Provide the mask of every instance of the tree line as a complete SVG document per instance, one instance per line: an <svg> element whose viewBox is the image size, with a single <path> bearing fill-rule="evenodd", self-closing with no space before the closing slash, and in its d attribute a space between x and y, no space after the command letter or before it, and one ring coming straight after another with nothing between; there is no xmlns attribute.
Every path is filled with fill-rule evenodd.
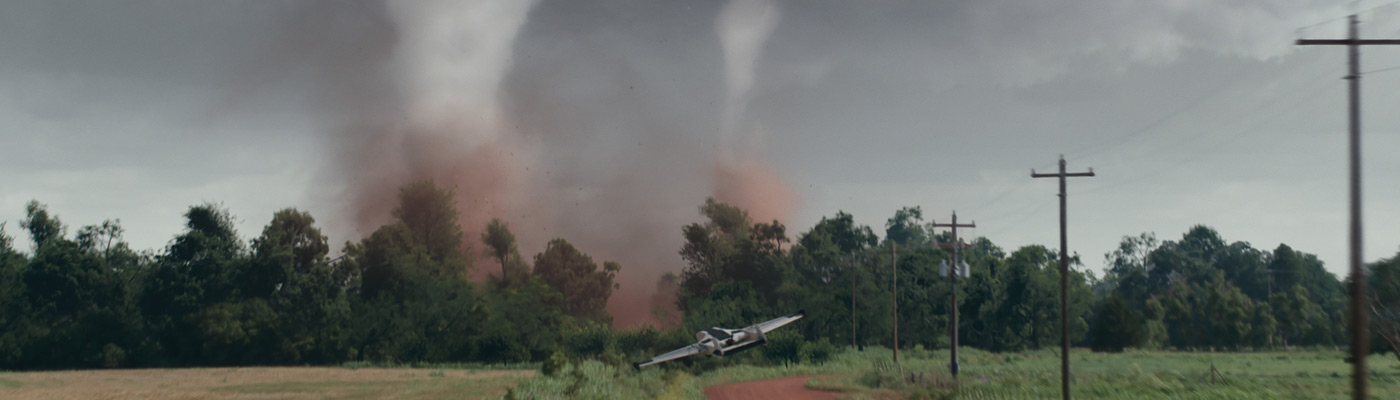
<svg viewBox="0 0 1400 400"><path fill-rule="evenodd" d="M953 283L939 274L939 265L951 258L952 237L923 221L920 207L903 207L886 221L883 239L842 211L825 218L790 242L778 221L755 223L738 207L710 200L700 209L705 221L683 227L686 243L681 253L686 265L677 283L685 327L733 326L798 309L807 310L809 322L797 325L805 339L826 339L838 344L893 346L893 325L897 317L900 346L948 347ZM1085 269L1078 254L1072 256L1068 280L1069 339L1077 346L1118 352L1126 348L1193 350L1242 350L1287 348L1291 346L1347 346L1347 286L1315 256L1282 244L1272 250L1257 249L1245 241L1228 242L1211 227L1196 225L1176 240L1160 240L1150 233L1124 237L1117 249L1106 255L1103 278ZM996 352L1036 349L1060 343L1058 251L1038 245L1023 246L1009 253L985 238L976 238L959 252L971 268L958 284L959 344ZM1368 266L1374 351L1400 351L1400 256ZM897 275L898 317L894 312Z"/></svg>
<svg viewBox="0 0 1400 400"><path fill-rule="evenodd" d="M959 305L949 302L952 284L938 273L938 264L950 258L949 237L923 222L920 207L903 208L886 221L883 239L842 211L790 239L783 223L753 221L743 209L710 198L699 208L701 221L682 227L681 274L665 274L656 284L653 314L659 325L615 331L605 307L622 266L609 260L599 263L560 237L528 260L520 253L508 224L493 219L478 238L464 238L451 192L424 180L401 188L392 221L331 257L329 243L309 213L293 209L279 210L258 236L246 242L236 233L230 212L215 204L192 205L184 215L185 229L157 252L130 249L118 220L79 228L74 234L42 204L30 201L19 227L33 240L32 252L20 252L0 224L0 369L31 369L164 366L332 364L349 361L400 363L439 362L525 362L594 356L617 364L688 344L695 331L713 326L739 327L803 309L808 317L775 336L755 357L772 362L821 361L839 346L891 346L897 300L900 347L946 348L952 307L959 307L961 344L993 351L1019 351L1059 343L1059 275L1056 251L1036 244L1008 252L980 237L959 252L971 271L957 286ZM1315 256L1281 245L1272 252L1225 240L1209 227L1195 226L1176 241L1160 241L1150 234L1127 237L1105 260L1108 269L1101 279L1083 268L1076 254L1070 276L1070 339L1077 345L1112 351L1128 348L1247 349L1346 344L1346 287ZM1374 343L1400 346L1400 260L1400 256L1372 265ZM469 280L469 269L499 267L484 283ZM898 299L894 298L894 264L898 269Z"/></svg>
<svg viewBox="0 0 1400 400"><path fill-rule="evenodd" d="M118 220L81 228L70 238L65 225L42 204L30 201L20 227L28 232L34 244L32 254L21 254L0 228L0 369L277 364L322 364L357 361L401 363L463 361L503 362L540 360L560 350L587 350L589 336L606 331L612 317L604 310L620 266L613 262L598 263L563 239L553 239L529 266L515 249L514 240L503 223L495 220L481 240L506 265L502 274L481 285L466 278L474 262L460 228L451 193L426 180L401 188L391 222L357 243L347 243L339 257L329 258L330 245L310 214L293 209L279 210L259 236L246 243L237 234L230 212L214 204L193 205L185 214L185 228L161 251L134 251L124 241Z"/></svg>

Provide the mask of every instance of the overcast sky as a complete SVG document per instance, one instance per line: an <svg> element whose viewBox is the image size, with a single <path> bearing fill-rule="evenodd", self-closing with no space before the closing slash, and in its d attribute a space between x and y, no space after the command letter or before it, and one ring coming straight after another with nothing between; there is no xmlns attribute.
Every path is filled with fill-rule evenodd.
<svg viewBox="0 0 1400 400"><path fill-rule="evenodd" d="M1364 37L1400 37L1400 9L1384 2L1278 1L799 1L667 2L641 1L307 2L182 1L5 1L0 7L0 218L25 249L30 245L18 226L25 201L44 201L71 228L119 217L134 248L158 249L181 230L181 213L193 203L220 202L237 215L243 236L256 236L278 208L295 207L311 211L337 242L357 239L388 211L363 205L404 177L456 177L459 196L519 225L550 232L522 237L522 250L531 255L555 233L604 249L642 242L665 248L639 268L679 270L680 224L698 219L694 208L722 187L709 164L718 160L761 170L752 186L786 189L793 199L775 211L794 235L841 210L878 231L899 206L922 206L926 218L944 222L953 211L1007 251L1026 244L1057 245L1056 183L1028 175L1052 170L1060 153L1074 172L1092 167L1099 176L1069 181L1069 246L1096 269L1122 236L1154 231L1160 239L1176 239L1194 223L1213 226L1226 238L1271 250L1282 242L1319 256L1335 274L1344 271L1346 255L1346 99L1344 47L1294 47L1294 39L1341 37L1347 13L1360 10ZM1363 79L1366 260L1395 256L1400 243L1400 70L1371 73ZM511 195L481 196L459 170L493 145L531 158L503 163ZM1400 48L1364 47L1363 72L1400 66ZM433 160L451 160L452 174L433 171ZM628 259L622 250L600 250L606 258ZM521 206L486 206L493 198Z"/></svg>

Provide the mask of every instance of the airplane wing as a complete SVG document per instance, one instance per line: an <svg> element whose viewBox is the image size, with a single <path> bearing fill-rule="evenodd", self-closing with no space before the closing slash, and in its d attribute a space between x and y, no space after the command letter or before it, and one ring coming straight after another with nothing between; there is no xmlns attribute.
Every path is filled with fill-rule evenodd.
<svg viewBox="0 0 1400 400"><path fill-rule="evenodd" d="M804 311L800 311L796 313L780 317L754 325L757 327L765 334L773 330L802 318L804 315Z"/></svg>
<svg viewBox="0 0 1400 400"><path fill-rule="evenodd" d="M694 355L703 352L704 348L698 344L694 344L657 356L645 361L633 364L634 368L639 370L642 367L682 358Z"/></svg>

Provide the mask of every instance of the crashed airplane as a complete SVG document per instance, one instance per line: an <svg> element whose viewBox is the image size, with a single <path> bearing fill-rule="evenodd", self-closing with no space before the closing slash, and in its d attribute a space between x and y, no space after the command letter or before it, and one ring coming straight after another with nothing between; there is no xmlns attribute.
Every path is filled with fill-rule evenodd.
<svg viewBox="0 0 1400 400"><path fill-rule="evenodd" d="M632 364L637 369L647 366L678 359L702 353L708 356L722 357L726 355L732 355L751 348L767 343L766 333L804 317L804 312L799 312L781 317L740 329L728 329L716 327L696 332L697 343L657 356L645 361Z"/></svg>

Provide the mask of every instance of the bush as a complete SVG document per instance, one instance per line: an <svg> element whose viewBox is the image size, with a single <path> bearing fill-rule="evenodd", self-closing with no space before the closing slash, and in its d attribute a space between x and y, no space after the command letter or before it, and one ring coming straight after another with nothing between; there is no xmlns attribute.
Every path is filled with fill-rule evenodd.
<svg viewBox="0 0 1400 400"><path fill-rule="evenodd" d="M649 325L635 330L618 332L616 335L616 346L619 353L624 356L634 356L653 352L657 350L657 343L661 333L653 327Z"/></svg>
<svg viewBox="0 0 1400 400"><path fill-rule="evenodd" d="M102 366L105 368L116 368L122 366L126 357L125 351L120 347L112 343L108 343L102 349L101 354Z"/></svg>
<svg viewBox="0 0 1400 400"><path fill-rule="evenodd" d="M530 361L531 355L530 349L518 341L518 336L502 331L498 331L487 334L476 343L476 359L480 361L505 363L512 362L523 362Z"/></svg>
<svg viewBox="0 0 1400 400"><path fill-rule="evenodd" d="M561 352L556 351L552 354L542 363L541 372L546 376L552 376L556 373L564 368L568 363L568 358Z"/></svg>
<svg viewBox="0 0 1400 400"><path fill-rule="evenodd" d="M801 350L805 343L800 335L795 331L790 330L786 331L776 331L767 335L768 343L759 349L768 361L776 365L801 362L802 358Z"/></svg>
<svg viewBox="0 0 1400 400"><path fill-rule="evenodd" d="M838 349L831 345L827 338L822 338L816 341L810 341L803 343L799 351L799 357L802 361L814 364L821 364L831 359Z"/></svg>
<svg viewBox="0 0 1400 400"><path fill-rule="evenodd" d="M591 324L581 328L567 332L564 336L564 346L569 355L582 358L587 357L595 357L602 354L606 350L614 347L614 341L613 334L608 327L600 324Z"/></svg>

